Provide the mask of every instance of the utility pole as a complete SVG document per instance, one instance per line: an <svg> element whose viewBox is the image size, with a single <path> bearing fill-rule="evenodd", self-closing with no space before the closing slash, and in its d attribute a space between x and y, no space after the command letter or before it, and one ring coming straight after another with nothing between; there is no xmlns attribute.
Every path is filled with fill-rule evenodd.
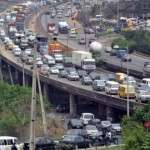
<svg viewBox="0 0 150 150"><path fill-rule="evenodd" d="M23 78L23 86L25 86L25 78L24 65L24 60L22 63L23 67L22 65Z"/></svg>
<svg viewBox="0 0 150 150"><path fill-rule="evenodd" d="M118 0L117 9L117 28L119 25L119 0Z"/></svg>
<svg viewBox="0 0 150 150"><path fill-rule="evenodd" d="M14 85L14 84L11 71L10 69L10 65L8 65L9 75L10 73L11 84Z"/></svg>
<svg viewBox="0 0 150 150"><path fill-rule="evenodd" d="M31 107L31 113L30 128L30 150L35 150L35 126L36 110L36 80L37 72L36 57L37 45L37 41L36 37L34 42L34 46L33 61L34 59L33 65L32 80L32 92Z"/></svg>
<svg viewBox="0 0 150 150"><path fill-rule="evenodd" d="M41 86L40 81L39 74L37 71L37 78L39 91L40 97L41 109L43 122L44 136L47 137L48 135L47 129L46 118L44 107L43 98L41 90Z"/></svg>
<svg viewBox="0 0 150 150"><path fill-rule="evenodd" d="M129 117L129 108L130 110L129 105L129 62L127 58L127 114ZM129 53L128 46L127 44L127 55Z"/></svg>

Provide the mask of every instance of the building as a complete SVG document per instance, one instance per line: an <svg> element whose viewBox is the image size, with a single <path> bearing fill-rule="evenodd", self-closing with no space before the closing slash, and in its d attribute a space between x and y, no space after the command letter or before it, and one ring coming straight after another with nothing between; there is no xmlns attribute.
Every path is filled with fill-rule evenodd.
<svg viewBox="0 0 150 150"><path fill-rule="evenodd" d="M135 17L146 18L150 18L150 0L119 0L119 16L130 17Z"/></svg>

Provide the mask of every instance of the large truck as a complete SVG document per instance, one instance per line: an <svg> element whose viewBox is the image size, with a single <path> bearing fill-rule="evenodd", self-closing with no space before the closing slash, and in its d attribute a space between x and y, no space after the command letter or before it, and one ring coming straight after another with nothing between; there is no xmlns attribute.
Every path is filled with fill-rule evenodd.
<svg viewBox="0 0 150 150"><path fill-rule="evenodd" d="M102 46L101 43L95 41L93 42L89 45L90 47L90 51L95 52L100 52L102 50Z"/></svg>
<svg viewBox="0 0 150 150"><path fill-rule="evenodd" d="M80 68L81 68L88 71L92 71L96 69L95 63L95 59L92 58L92 53L83 51L73 51L72 54L72 63L75 67Z"/></svg>
<svg viewBox="0 0 150 150"><path fill-rule="evenodd" d="M62 21L58 23L58 27L59 33L66 34L68 33L68 31L70 28L67 22L66 21Z"/></svg>
<svg viewBox="0 0 150 150"><path fill-rule="evenodd" d="M143 76L146 77L150 77L150 61L146 61L144 64L143 72Z"/></svg>
<svg viewBox="0 0 150 150"><path fill-rule="evenodd" d="M54 56L56 54L62 54L62 52L61 45L57 43L52 43L54 44L49 44L48 47L48 54L52 56Z"/></svg>

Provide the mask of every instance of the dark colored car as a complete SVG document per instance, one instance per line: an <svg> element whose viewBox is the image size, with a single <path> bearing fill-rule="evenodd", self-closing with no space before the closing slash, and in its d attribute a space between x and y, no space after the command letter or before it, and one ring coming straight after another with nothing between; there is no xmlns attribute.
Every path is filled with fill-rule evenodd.
<svg viewBox="0 0 150 150"><path fill-rule="evenodd" d="M110 56L116 56L117 52L118 51L113 49L110 53Z"/></svg>
<svg viewBox="0 0 150 150"><path fill-rule="evenodd" d="M69 73L73 72L77 72L76 69L77 68L71 67L66 67L65 70Z"/></svg>
<svg viewBox="0 0 150 150"><path fill-rule="evenodd" d="M83 125L79 119L71 119L69 120L67 125L68 129L83 129Z"/></svg>
<svg viewBox="0 0 150 150"><path fill-rule="evenodd" d="M26 61L28 57L28 56L25 52L21 52L20 57L21 61Z"/></svg>
<svg viewBox="0 0 150 150"><path fill-rule="evenodd" d="M95 72L91 72L89 75L93 81L94 80L99 79L99 74Z"/></svg>
<svg viewBox="0 0 150 150"><path fill-rule="evenodd" d="M107 75L108 74L101 74L103 73L99 74L99 79L102 80L108 81L109 79Z"/></svg>
<svg viewBox="0 0 150 150"><path fill-rule="evenodd" d="M127 52L126 50L117 50L117 54L116 52L117 58L123 58L125 54L126 56Z"/></svg>
<svg viewBox="0 0 150 150"><path fill-rule="evenodd" d="M92 85L92 81L93 82L91 78L88 76L83 76L81 80L81 84L84 85Z"/></svg>
<svg viewBox="0 0 150 150"><path fill-rule="evenodd" d="M69 113L70 109L69 110L69 105L65 104L61 104L56 107L56 111L62 113Z"/></svg>
<svg viewBox="0 0 150 150"><path fill-rule="evenodd" d="M29 65L33 65L33 60L34 62L33 57L30 57L28 56L26 60L26 64Z"/></svg>
<svg viewBox="0 0 150 150"><path fill-rule="evenodd" d="M96 91L105 91L105 82L107 81L103 80L94 80L92 86L93 90Z"/></svg>
<svg viewBox="0 0 150 150"><path fill-rule="evenodd" d="M85 27L84 29L84 33L89 34L94 34L94 29L93 29L89 27Z"/></svg>
<svg viewBox="0 0 150 150"><path fill-rule="evenodd" d="M65 137L59 142L61 143L68 144L69 146L69 144L73 145L75 149L82 148L91 147L92 145L92 141L89 139L82 137L84 136L76 135L69 135Z"/></svg>
<svg viewBox="0 0 150 150"><path fill-rule="evenodd" d="M110 81L114 81L115 79L115 75L113 74L107 74L107 76L109 80Z"/></svg>
<svg viewBox="0 0 150 150"><path fill-rule="evenodd" d="M95 39L89 39L88 45L89 44L90 46L91 43L95 41Z"/></svg>
<svg viewBox="0 0 150 150"><path fill-rule="evenodd" d="M48 150L54 150L56 145L56 143L52 140L50 138L44 137L39 137L35 138L35 150L41 150L39 149ZM23 150L29 150L30 148L29 149L30 143L28 140L27 142L25 142L23 146Z"/></svg>
<svg viewBox="0 0 150 150"><path fill-rule="evenodd" d="M58 77L61 78L67 78L68 74L69 73L65 70L60 70L59 74L58 72Z"/></svg>
<svg viewBox="0 0 150 150"><path fill-rule="evenodd" d="M80 78L87 75L87 72L84 70L79 69L77 72Z"/></svg>
<svg viewBox="0 0 150 150"><path fill-rule="evenodd" d="M100 124L100 119L91 119L88 123L88 124L93 125Z"/></svg>

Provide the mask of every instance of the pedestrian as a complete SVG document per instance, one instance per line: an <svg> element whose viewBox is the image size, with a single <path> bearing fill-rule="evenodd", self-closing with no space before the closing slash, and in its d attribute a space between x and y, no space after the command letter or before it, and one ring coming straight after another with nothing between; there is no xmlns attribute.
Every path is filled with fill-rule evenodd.
<svg viewBox="0 0 150 150"><path fill-rule="evenodd" d="M112 137L112 134L110 130L109 129L108 134L109 139L113 138Z"/></svg>
<svg viewBox="0 0 150 150"><path fill-rule="evenodd" d="M17 150L16 143L13 143L12 148L11 146L11 150Z"/></svg>

